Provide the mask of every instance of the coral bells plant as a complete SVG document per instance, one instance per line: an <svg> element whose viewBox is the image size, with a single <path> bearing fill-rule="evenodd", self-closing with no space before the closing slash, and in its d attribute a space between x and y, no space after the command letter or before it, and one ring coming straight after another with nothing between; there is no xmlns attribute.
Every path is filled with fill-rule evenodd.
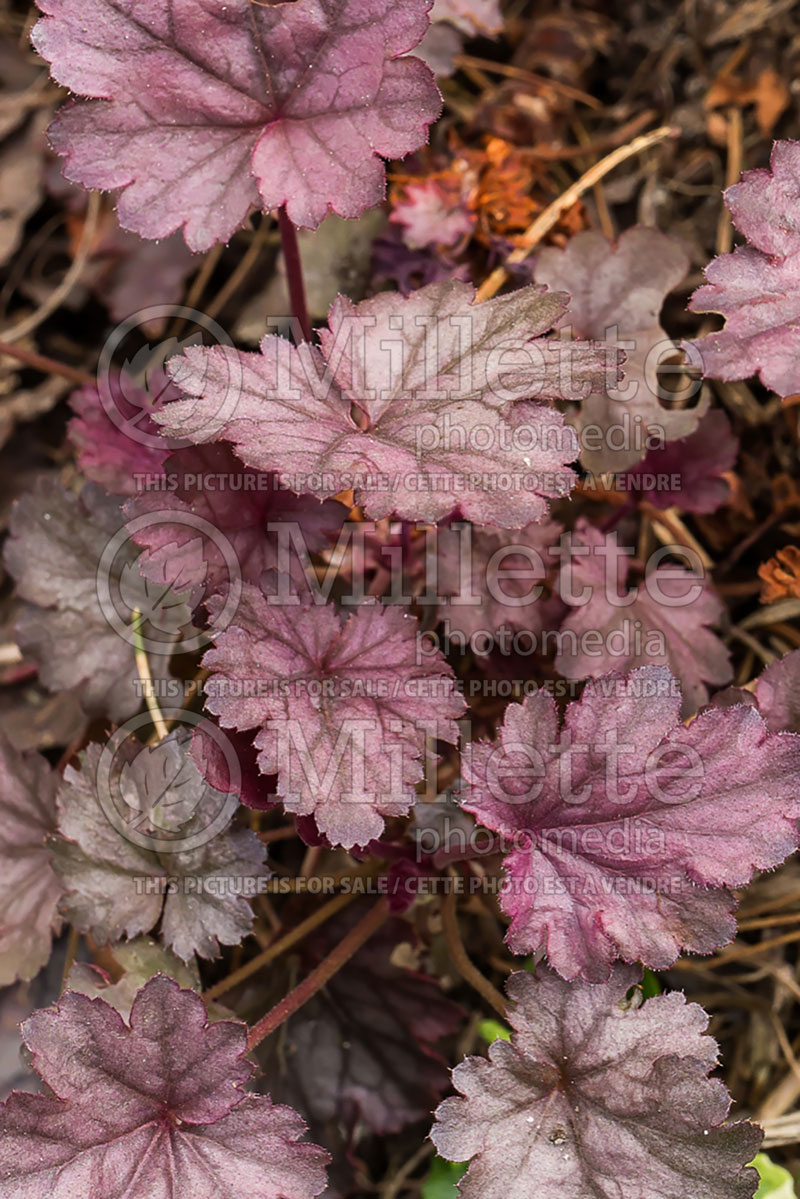
<svg viewBox="0 0 800 1199"><path fill-rule="evenodd" d="M800 142L776 142L769 169L749 170L724 199L746 243L714 259L689 309L727 318L715 332L680 310L691 257L681 239L639 224L610 237L603 174L675 134L669 127L619 145L545 208L571 158L556 141L583 89L527 68L530 45L492 0L42 0L31 42L69 96L49 127L76 227L86 268L103 201L71 185L113 194L103 218L126 253L126 295L177 287L184 304L150 302L109 332L93 374L21 346L51 312L1 344L6 357L72 382L67 439L17 497L7 521L3 563L13 589L13 680L34 689L41 712L20 744L0 732L0 1061L21 1014L23 1089L0 1086L0 1193L9 1199L305 1199L405 1192L479 1199L749 1199L762 1132L745 1102L733 1114L705 1012L681 992L696 955L712 955L707 972L754 949L734 941L741 895L794 854L800 837L800 672L789 567L797 550L774 543L748 581L735 574L753 541L733 546L748 506L738 468L741 412L758 429L753 393L722 410L700 375L796 393ZM458 53L472 36L517 38L521 64L500 69L528 99L475 100L447 71L481 87L495 61ZM487 137L506 221L487 233L486 199L473 192ZM120 292L85 275L87 302L119 318ZM796 536L797 492L758 526ZM351 290L341 260L360 246L362 272ZM661 386L665 354L688 396ZM763 579L773 619L738 610L756 604ZM244 294L260 310L258 334L243 320ZM137 272L132 236L152 241ZM268 293L252 269L271 255ZM371 208L386 213L383 230L360 219ZM67 722L40 730L55 708Z"/></svg>

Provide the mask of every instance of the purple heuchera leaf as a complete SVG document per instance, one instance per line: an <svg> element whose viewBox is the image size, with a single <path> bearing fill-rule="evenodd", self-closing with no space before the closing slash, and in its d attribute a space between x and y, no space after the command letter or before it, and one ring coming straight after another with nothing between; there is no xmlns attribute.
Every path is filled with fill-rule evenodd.
<svg viewBox="0 0 800 1199"><path fill-rule="evenodd" d="M23 1026L24 1041L33 1055L34 1067L53 1092L53 1096L13 1094L0 1110L0 1170L4 1199L107 1199L113 1193L129 1199L241 1199L311 1199L325 1187L326 1152L315 1145L299 1143L306 1126L295 1111L242 1091L253 1070L245 1060L246 1028L240 1022L222 1021L209 1025L201 997L161 975L151 979L134 1000L128 1025L109 1003L67 991L55 1008L38 1011Z"/></svg>
<svg viewBox="0 0 800 1199"><path fill-rule="evenodd" d="M498 34L503 30L503 20L498 0L434 0L431 16L431 21L448 21L469 33Z"/></svg>
<svg viewBox="0 0 800 1199"><path fill-rule="evenodd" d="M202 661L212 674L206 683L207 706L224 728L259 729L255 742L262 772L278 775L277 792L288 811L303 816L313 814L319 830L335 845L364 845L381 834L385 817L406 814L414 800L414 785L424 777L420 760L427 736L454 743L459 735L455 722L466 706L455 690L453 676L442 655L421 653L416 620L398 607L360 606L343 624L332 606L309 608L274 606L255 588L245 584L235 625L220 635Z"/></svg>
<svg viewBox="0 0 800 1199"><path fill-rule="evenodd" d="M225 735L227 744L224 752L216 736L210 734L202 723L194 729L189 754L200 772L213 789L229 794L236 791L241 802L251 808L261 811L273 809L279 802L275 792L276 779L262 774L258 768L256 748L252 745L252 735L228 729ZM232 777L230 758L237 763L236 777Z"/></svg>
<svg viewBox="0 0 800 1199"><path fill-rule="evenodd" d="M473 1161L459 1188L463 1199L529 1199L533 1193L568 1199L684 1199L696 1195L708 1199L752 1199L759 1177L748 1165L761 1144L762 1130L750 1123L725 1124L731 1100L722 1081L707 1077L716 1063L717 1045L705 1032L708 1018L701 1008L676 992L655 996L639 1006L626 995L640 977L635 969L617 966L607 984L568 984L539 966L536 979L524 971L513 974L507 983L513 1032L510 1043L498 1040L489 1047L489 1059L469 1057L454 1070L453 1080L459 1095L440 1104L431 1136L440 1155L452 1161Z"/></svg>
<svg viewBox="0 0 800 1199"><path fill-rule="evenodd" d="M726 190L724 197L736 228L747 238L747 244L714 259L704 271L708 282L694 293L688 305L693 312L716 312L726 318L725 328L690 344L700 356L705 375L732 381L758 374L763 384L783 396L800 392L800 335L797 330L800 308L800 141L777 141L773 144L770 170L758 169L744 172L740 181Z"/></svg>
<svg viewBox="0 0 800 1199"><path fill-rule="evenodd" d="M60 926L57 905L63 889L52 868L44 840L54 831L56 818L55 797L59 778L44 758L37 754L22 757L4 738L0 738L0 904L3 913L0 925L0 986L5 986L18 979L31 980L46 963L50 955L52 931Z"/></svg>
<svg viewBox="0 0 800 1199"><path fill-rule="evenodd" d="M676 505L686 512L711 513L730 499L731 485L723 476L734 467L738 455L739 439L733 434L727 415L719 408L707 412L701 419L695 431L687 437L650 450L643 461L626 472L630 491L662 510Z"/></svg>
<svg viewBox="0 0 800 1199"><path fill-rule="evenodd" d="M761 674L756 685L755 694L759 709L769 729L774 732L787 730L796 733L800 733L800 649L786 655L769 665Z"/></svg>
<svg viewBox="0 0 800 1199"><path fill-rule="evenodd" d="M178 393L161 371L152 376L148 388L136 383L125 371L107 376L103 383L103 396L95 386L86 386L73 393L69 402L74 414L68 425L67 436L76 453L79 468L88 479L114 494L135 494L137 489L135 474L159 475L162 471L164 462L170 452L169 443L152 420L152 415L167 398L175 399Z"/></svg>
<svg viewBox="0 0 800 1199"><path fill-rule="evenodd" d="M426 250L411 250L402 239L397 225L390 225L384 235L376 238L372 246L373 268L373 283L376 290L382 290L381 284L390 283L405 296L426 285L451 279L469 281L471 277L468 264L455 264L449 260L444 251L436 247L430 247Z"/></svg>
<svg viewBox="0 0 800 1199"><path fill-rule="evenodd" d="M575 436L549 402L558 397L582 394L616 376L617 353L599 345L573 345L542 337L565 312L565 297L532 287L477 305L473 286L453 280L425 287L405 298L387 292L356 306L341 296L329 311L329 327L320 331L321 350L305 344L296 349L284 339L266 336L257 355L225 347L192 347L168 365L174 381L188 399L169 405L156 419L166 432L196 441L230 440L241 460L258 469L278 471L290 487L326 498L353 487L368 516L379 519L392 514L432 523L460 506L465 518L514 529L546 515L548 498L568 493L576 479L567 465L577 454Z"/></svg>
<svg viewBox="0 0 800 1199"><path fill-rule="evenodd" d="M483 741L472 746L461 767L467 785L460 802L486 826L506 837L513 846L505 861L507 888L500 901L512 920L507 939L516 954L546 949L552 966L566 978L606 979L613 959L638 960L656 969L668 967L683 949L707 954L734 936L733 899L729 890L749 882L754 869L773 868L797 847L800 806L800 736L770 733L756 709L742 706L702 712L687 728L679 722L681 700L675 681L665 668L647 667L625 676L612 674L587 685L580 701L569 705L561 731L554 701L543 692L508 707L497 744Z"/></svg>
<svg viewBox="0 0 800 1199"><path fill-rule="evenodd" d="M66 176L88 188L122 189L118 205L119 223L147 238L162 238L183 226L187 244L196 251L228 239L255 206L268 210L284 205L295 224L315 229L330 210L351 219L384 199L385 169L379 157L399 158L423 145L428 127L440 113L441 99L429 69L419 59L403 56L418 44L428 27L430 0L296 0L292 3L253 4L240 0L213 8L196 0L175 0L167 13L159 0L41 0L45 18L36 25L31 38L59 83L92 100L67 104L50 129L53 147L66 158Z"/></svg>
<svg viewBox="0 0 800 1199"><path fill-rule="evenodd" d="M475 212L469 210L459 191L454 196L452 188L447 188L434 176L405 184L403 198L394 203L389 219L403 228L403 240L410 249L422 249L432 246L454 247L474 230L477 220Z"/></svg>
<svg viewBox="0 0 800 1199"><path fill-rule="evenodd" d="M4 562L15 580L23 604L16 631L20 646L39 663L39 679L52 691L75 690L86 713L124 720L140 709L141 696L133 646L110 622L101 604L97 575L106 545L124 526L119 497L107 496L98 485L88 483L77 497L53 479L41 478L33 490L16 501L10 520L10 536L4 548ZM134 607L147 615L146 633L165 645L165 655L151 655L153 671L167 673L168 650L176 630L189 622L190 612L182 597L159 590L138 575L135 545L126 541L110 565L107 578L112 601L118 597L120 624L130 620Z"/></svg>
<svg viewBox="0 0 800 1199"><path fill-rule="evenodd" d="M680 682L684 698L684 715L689 715L708 699L707 683L720 687L731 680L730 654L721 640L707 627L719 621L725 608L702 575L680 565L665 564L648 571L635 590L625 588L632 551L623 556L615 533L606 536L583 519L579 520L569 541L570 553L561 571L559 593L572 610L561 626L555 667L566 679L596 678L609 670L626 670L648 664L667 665Z"/></svg>
<svg viewBox="0 0 800 1199"><path fill-rule="evenodd" d="M265 571L278 568L278 533L267 531L267 524L297 525L309 552L321 551L338 532L348 512L344 506L331 499L323 503L311 496L299 496L280 487L276 476L244 467L226 444L182 448L163 464L170 489L145 491L128 501L124 509L134 540L146 550L138 560L139 573L159 584L179 590L200 584L207 595L226 590L240 578L257 585ZM306 581L296 553L289 559L301 586Z"/></svg>
<svg viewBox="0 0 800 1199"><path fill-rule="evenodd" d="M174 733L154 747L142 749L123 770L119 789L130 812L131 827L142 833L152 832L153 848L125 836L106 814L115 801L115 795L99 796L98 766L101 754L100 745L89 745L80 770L67 767L59 797L59 836L51 841L53 863L66 891L61 907L72 925L102 944L150 931L160 919L164 941L185 961L196 952L205 957L217 957L220 944L238 944L252 929L252 910L241 892L242 880L267 877L264 847L252 831L224 829L214 835L213 828L221 813L233 811L237 804L208 785L187 753L183 740ZM174 846L167 852L158 849L175 833ZM237 880L237 887L225 888L225 878ZM181 849L194 839L201 841L197 847Z"/></svg>
<svg viewBox="0 0 800 1199"><path fill-rule="evenodd" d="M731 687L716 693L712 700L712 706L724 708L739 704L756 706L771 732L789 731L800 734L800 650L795 650L770 664L759 677L753 690Z"/></svg>
<svg viewBox="0 0 800 1199"><path fill-rule="evenodd" d="M437 592L440 597L440 616L444 619L448 636L455 645L457 634L473 641L472 648L478 655L489 641L479 635L483 633L495 634L501 628L524 629L536 637L546 627L557 627L565 608L557 597L545 595L545 582L553 561L548 550L559 541L563 528L558 522L546 520L511 533L489 528L476 529L460 524L440 529L437 535Z"/></svg>
<svg viewBox="0 0 800 1199"><path fill-rule="evenodd" d="M352 1130L362 1124L381 1136L427 1116L448 1085L448 1070L434 1046L441 1038L456 1033L463 1024L465 1012L443 994L436 980L392 964L391 956L397 945L410 938L407 922L394 918L307 1004L285 1025L281 1043L267 1040L261 1053L268 1089L277 1099L291 1104L307 1117L312 1128L336 1120ZM364 904L357 904L319 935L304 943L301 951L303 974L315 967L364 913Z"/></svg>
<svg viewBox="0 0 800 1199"><path fill-rule="evenodd" d="M431 16L431 25L417 52L437 75L451 75L455 68L454 58L462 50L465 38L476 35L493 36L501 32L503 27L503 20L497 0L434 0Z"/></svg>
<svg viewBox="0 0 800 1199"><path fill-rule="evenodd" d="M689 258L679 242L651 228L637 227L625 231L615 244L598 232L584 231L571 238L564 249L546 248L538 254L534 275L536 282L570 294L569 314L565 322L577 337L602 340L618 339L627 354L621 385L585 399L575 420L582 443L581 461L589 471L598 472L622 470L641 459L646 451L644 430L652 428L663 441L687 436L696 427L702 408L669 410L658 401L657 356L650 354L654 347L669 340L658 319L666 295L684 279L689 267Z"/></svg>

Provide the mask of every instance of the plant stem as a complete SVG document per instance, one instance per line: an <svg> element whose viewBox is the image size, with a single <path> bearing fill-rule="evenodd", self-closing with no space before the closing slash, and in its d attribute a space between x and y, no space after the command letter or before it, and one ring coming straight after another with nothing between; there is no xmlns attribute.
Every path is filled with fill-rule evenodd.
<svg viewBox="0 0 800 1199"><path fill-rule="evenodd" d="M248 1052L254 1048L279 1027L317 993L377 931L389 916L389 908L387 898L381 898L362 919L324 959L291 991L250 1029L247 1042Z"/></svg>
<svg viewBox="0 0 800 1199"><path fill-rule="evenodd" d="M75 963L80 944L81 934L77 929L71 926L69 930L62 975L61 994L65 991L70 973Z"/></svg>
<svg viewBox="0 0 800 1199"><path fill-rule="evenodd" d="M247 962L204 992L203 997L208 1003L229 991L285 952L333 916L355 898L355 894L345 892L336 896L283 936Z"/></svg>
<svg viewBox="0 0 800 1199"><path fill-rule="evenodd" d="M79 386L92 386L96 381L92 375L78 368L73 367L37 353L0 340L0 354L5 354L38 371L43 374L60 376Z"/></svg>
<svg viewBox="0 0 800 1199"><path fill-rule="evenodd" d="M134 609L132 615L132 621L131 625L134 644L135 658L139 679L143 685L145 702L147 707L151 714L156 732L160 741L169 734L169 728L160 709L152 684L152 675L142 633L143 616L139 609Z"/></svg>
<svg viewBox="0 0 800 1199"><path fill-rule="evenodd" d="M278 212L278 219L292 312L298 323L302 332L303 340L310 343L312 338L310 322L307 307L302 267L296 228L286 212L285 207L281 207Z"/></svg>
<svg viewBox="0 0 800 1199"><path fill-rule="evenodd" d="M442 906L442 922L449 953L454 966L462 976L494 1009L504 1020L507 1015L507 1006L503 997L490 981L481 973L468 957L459 932L457 914L457 895L454 888L447 893Z"/></svg>

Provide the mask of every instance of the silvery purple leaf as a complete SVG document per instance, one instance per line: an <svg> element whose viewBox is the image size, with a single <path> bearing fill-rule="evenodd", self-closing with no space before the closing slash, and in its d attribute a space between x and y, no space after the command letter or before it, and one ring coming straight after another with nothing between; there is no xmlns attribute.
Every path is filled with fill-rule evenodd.
<svg viewBox="0 0 800 1199"><path fill-rule="evenodd" d="M405 814L414 802L414 785L425 776L421 760L428 737L454 743L458 736L456 721L466 707L455 689L453 676L442 655L422 652L415 619L397 606L361 605L342 623L332 605L307 608L272 605L258 589L245 584L235 624L221 635L202 660L212 674L206 683L207 706L225 728L258 730L255 741L262 773L278 776L277 793L287 810L299 816L313 815L318 828L332 843L351 848L381 836L385 817Z"/></svg>
<svg viewBox="0 0 800 1199"><path fill-rule="evenodd" d="M486 1058L469 1057L454 1069L453 1080L459 1095L440 1104L431 1136L439 1154L451 1161L472 1161L458 1188L463 1199L530 1199L531 1194L556 1195L561 1199L683 1199L696 1195L708 1199L751 1199L759 1177L748 1165L761 1143L762 1131L752 1123L727 1123L730 1098L722 1081L707 1077L716 1062L717 1045L705 1032L708 1019L700 1007L674 992L650 998L643 1005L627 994L639 981L636 969L617 966L606 984L568 984L540 966L536 978L525 972L514 973L508 981L512 1041L495 1040Z"/></svg>
<svg viewBox="0 0 800 1199"><path fill-rule="evenodd" d="M5 1199L106 1199L113 1193L131 1199L242 1199L311 1199L324 1189L327 1154L315 1145L300 1142L306 1128L296 1111L242 1091L253 1070L245 1060L246 1027L231 1020L209 1024L201 997L159 974L137 994L127 1024L113 1007L101 1000L66 991L56 1007L36 1012L23 1026L24 1041L33 1055L33 1065L53 1094L47 1095L13 1094L0 1109L0 1178Z"/></svg>
<svg viewBox="0 0 800 1199"><path fill-rule="evenodd" d="M549 593L547 582L554 561L549 551L558 541L564 528L557 522L545 520L514 532L485 528L472 528L459 522L439 529L437 535L437 591L441 599L439 609L449 638L454 644L459 634L472 641L473 651L480 655L492 636L501 628L522 629L535 638L545 628L557 628L564 613L564 605Z"/></svg>
<svg viewBox="0 0 800 1199"><path fill-rule="evenodd" d="M606 980L614 959L638 960L657 970L671 965L682 949L709 954L735 934L733 889L749 882L754 870L776 867L797 847L800 810L800 736L772 733L755 707L704 710L687 727L680 723L681 696L674 679L665 668L650 666L625 675L611 674L587 684L580 700L569 705L561 728L554 700L541 692L507 708L497 742L480 741L467 748L461 768L467 784L459 802L506 841L504 910L512 919L507 938L515 954L546 950L552 966L566 979Z"/></svg>
<svg viewBox="0 0 800 1199"><path fill-rule="evenodd" d="M147 238L164 238L182 226L189 248L202 251L229 239L254 206L267 210L285 205L294 224L315 228L330 210L352 219L384 198L386 173L381 158L399 158L421 146L441 109L441 98L429 69L418 59L405 55L418 44L428 27L430 0L297 0L293 3L208 5L198 0L174 0L167 13L159 0L40 0L43 16L31 37L58 82L86 100L72 101L61 110L49 133L54 147L66 160L65 175L88 188L122 189L117 208L121 225Z"/></svg>
<svg viewBox="0 0 800 1199"><path fill-rule="evenodd" d="M4 562L17 583L17 593L24 602L16 631L20 646L38 662L40 679L50 691L75 690L86 713L123 720L139 710L142 701L132 639L123 635L130 625L134 607L145 613L151 622L144 627L154 642L164 645L164 655L152 654L153 673L168 672L166 664L175 629L190 625L190 611L183 597L161 589L156 594L135 568L136 547L124 537L106 572L100 570L104 552L116 533L125 528L119 497L109 496L96 484L87 484L78 496L50 478L41 478L33 490L16 501L10 520L10 536L4 548ZM109 604L101 602L103 580L108 584Z"/></svg>
<svg viewBox="0 0 800 1199"><path fill-rule="evenodd" d="M60 925L57 907L62 891L60 880L53 871L45 840L55 829L56 817L55 796L59 778L45 759L37 753L23 757L4 738L0 738L0 905L3 914L0 926L0 986L8 985L17 979L31 980L46 963L50 955L52 934Z"/></svg>
<svg viewBox="0 0 800 1199"><path fill-rule="evenodd" d="M569 314L564 322L576 336L621 344L626 352L622 383L583 400L575 421L582 444L581 460L586 468L596 473L623 470L643 457L647 449L645 433L651 427L664 442L688 436L695 428L703 408L671 409L660 404L657 368L661 356L658 347L668 348L668 338L658 319L666 295L684 279L690 263L681 243L652 228L636 227L626 230L614 244L599 232L585 231L572 237L564 249L548 247L538 253L534 275L537 282L570 295Z"/></svg>
<svg viewBox="0 0 800 1199"><path fill-rule="evenodd" d="M217 957L220 944L238 944L252 929L252 911L245 895L256 895L259 880L267 877L264 847L253 832L228 828L237 800L214 790L204 779L188 754L185 739L173 734L155 746L143 748L121 767L117 797L99 771L102 750L98 744L89 745L79 770L67 767L59 797L59 835L50 841L53 863L66 891L61 907L73 926L102 944L149 932L160 920L162 937L178 956L188 961L195 952L204 957ZM109 811L125 813L132 833L125 836L126 823L109 818Z"/></svg>
<svg viewBox="0 0 800 1199"><path fill-rule="evenodd" d="M800 142L784 140L773 143L769 170L757 169L744 172L740 181L726 190L724 198L736 228L747 238L747 244L714 259L705 270L707 283L695 291L688 305L692 311L721 313L725 318L725 328L691 344L699 353L705 375L726 380L736 380L758 375L765 386L784 396L800 392L800 336L797 329L800 312L800 211Z"/></svg>
<svg viewBox="0 0 800 1199"><path fill-rule="evenodd" d="M665 561L646 572L635 588L627 583L633 550L618 545L616 534L605 535L581 518L569 540L569 553L563 558L558 591L570 610L561 626L555 667L564 677L577 681L615 670L626 671L644 665L666 665L678 679L684 696L684 715L689 715L708 700L708 685L721 686L730 681L732 671L728 649L709 626L719 623L725 610L698 563L691 567Z"/></svg>
<svg viewBox="0 0 800 1199"><path fill-rule="evenodd" d="M385 292L356 306L342 296L331 307L328 328L320 331L320 349L268 335L257 353L244 353L228 347L192 347L168 364L172 378L186 399L169 405L155 417L166 433L197 442L228 440L248 467L276 471L289 488L327 498L351 489L368 516L380 519L393 513L412 520L435 522L459 506L467 520L514 529L545 516L549 499L569 493L576 478L567 465L578 454L574 435L552 403L556 398L579 397L617 377L617 353L602 345L566 342L542 336L565 314L565 297L529 287L477 305L473 286L451 280L422 288L406 298Z"/></svg>

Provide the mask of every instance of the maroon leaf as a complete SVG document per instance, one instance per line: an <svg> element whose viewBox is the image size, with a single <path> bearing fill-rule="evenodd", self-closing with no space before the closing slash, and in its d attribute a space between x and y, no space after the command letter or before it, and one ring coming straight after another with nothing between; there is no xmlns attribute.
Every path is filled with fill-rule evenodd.
<svg viewBox="0 0 800 1199"><path fill-rule="evenodd" d="M284 1028L282 1046L266 1043L263 1053L267 1086L273 1096L298 1108L315 1128L330 1121L343 1122L351 1131L358 1123L383 1136L427 1116L447 1086L448 1074L444 1059L435 1050L436 1041L457 1031L465 1018L462 1010L444 995L435 980L393 964L390 957L398 944L409 939L410 928L403 920L391 920ZM303 944L303 972L312 969L363 914L363 906L357 904L342 917L330 923L325 932Z"/></svg>
<svg viewBox="0 0 800 1199"><path fill-rule="evenodd" d="M777 732L788 730L795 733L800 733L800 651L793 651L769 665L762 673L757 682L755 693L759 709L770 731Z"/></svg>
<svg viewBox="0 0 800 1199"><path fill-rule="evenodd" d="M409 519L434 522L460 506L466 518L509 529L544 517L548 498L568 493L575 481L567 465L577 455L574 436L550 404L513 401L578 396L616 376L616 354L599 345L575 345L540 337L564 314L565 298L530 287L482 304L474 304L474 288L453 280L423 288L404 299L388 292L355 306L341 296L329 313L329 328L320 331L321 351L307 344L295 349L285 339L266 337L258 354L245 354L227 347L193 347L169 365L174 381L188 399L170 405L156 418L167 433L195 441L230 440L242 461L261 470L276 470L291 488L326 498L352 488L368 515L380 519L394 512Z"/></svg>
<svg viewBox="0 0 800 1199"><path fill-rule="evenodd" d="M229 1020L209 1025L202 999L163 976L156 976L137 994L128 1023L106 1002L67 991L55 1008L36 1012L22 1029L36 1069L53 1092L53 1096L13 1094L0 1110L0 1173L5 1199L106 1199L112 1193L140 1199L172 1199L177 1195L200 1199L311 1199L324 1188L326 1153L315 1145L298 1143L305 1126L295 1111L241 1090L253 1069L244 1059L246 1026Z"/></svg>
<svg viewBox="0 0 800 1199"><path fill-rule="evenodd" d="M629 565L633 551L618 546L616 533L606 536L585 521L579 520L569 543L571 557L562 566L559 593L572 610L561 627L555 667L567 679L595 678L610 670L626 670L650 664L668 666L680 683L684 698L684 716L692 713L708 699L707 683L719 686L729 682L732 673L729 653L721 640L707 626L718 623L725 609L701 571L667 563L648 570L635 589L626 587Z"/></svg>
<svg viewBox="0 0 800 1199"><path fill-rule="evenodd" d="M707 1077L716 1062L717 1043L704 1033L708 1020L702 1009L677 993L658 995L640 1005L625 996L639 978L634 968L616 967L608 983L569 985L540 967L535 978L524 972L514 973L508 981L509 1018L514 1030L510 1044L498 1039L489 1048L489 1060L470 1056L455 1069L453 1079L460 1096L443 1101L431 1135L439 1153L450 1161L473 1161L459 1188L464 1199L528 1199L535 1178L536 1193L558 1195L560 1199L681 1199L700 1194L705 1199L751 1199L759 1178L748 1164L759 1148L763 1132L754 1124L724 1124L731 1102L723 1082Z"/></svg>
<svg viewBox="0 0 800 1199"><path fill-rule="evenodd" d="M626 352L622 384L584 399L576 419L582 447L581 461L593 473L622 470L641 459L646 451L645 431L652 428L659 439L669 441L687 436L696 427L702 408L670 410L659 403L657 368L659 358L653 348L669 342L658 316L666 295L683 280L690 264L680 243L651 228L635 227L624 232L615 245L598 232L586 231L571 238L565 249L547 248L540 252L535 266L535 280L553 289L570 293L568 324L576 336L621 344Z"/></svg>
<svg viewBox="0 0 800 1199"><path fill-rule="evenodd" d="M472 529L462 524L440 529L437 536L438 566L437 591L441 598L440 610L449 640L455 644L459 635L471 640L473 651L480 656L500 629L523 629L534 639L545 627L556 628L565 609L560 600L547 594L546 580L553 561L549 551L559 540L563 527L556 522L530 523L518 532L509 533L489 528Z"/></svg>
<svg viewBox="0 0 800 1199"><path fill-rule="evenodd" d="M771 733L755 708L707 709L687 727L679 723L680 696L671 674L661 667L646 667L626 677L611 674L587 686L580 701L569 705L561 731L554 701L543 692L508 707L497 744L479 741L465 757L462 769L468 785L460 802L489 828L511 839L502 905L512 920L507 940L517 954L546 948L552 966L566 978L606 979L613 959L639 960L656 969L668 967L683 949L708 954L735 934L731 889L748 883L754 870L774 867L796 848L798 841L800 736Z"/></svg>
<svg viewBox="0 0 800 1199"><path fill-rule="evenodd" d="M159 373L151 378L147 388L135 383L125 371L108 375L103 384L103 397L97 387L87 386L73 393L69 402L74 414L68 425L68 438L76 453L79 468L88 479L101 485L106 491L119 495L134 495L138 489L136 475L160 475L169 452L169 444L152 420L152 414L170 395L174 399L177 394L167 378Z"/></svg>
<svg viewBox="0 0 800 1199"><path fill-rule="evenodd" d="M278 535L266 525L296 526L309 552L322 550L341 527L348 509L332 500L321 503L312 497L297 495L280 487L276 476L243 467L226 444L181 449L164 462L164 472L169 485L167 490L158 488L138 494L124 506L134 540L146 549L137 563L140 574L163 586L170 586L177 591L200 584L208 595L226 590L240 578L257 585L265 571L278 568ZM301 586L305 581L304 572L296 554L289 559Z"/></svg>
<svg viewBox="0 0 800 1199"><path fill-rule="evenodd" d="M770 731L800 733L800 650L795 650L772 662L759 677L753 690L731 687L716 693L712 701L712 706L724 708L742 704L757 707Z"/></svg>
<svg viewBox="0 0 800 1199"><path fill-rule="evenodd" d="M209 785L218 791L230 794L235 791L242 803L251 808L262 811L273 809L280 802L275 794L276 778L264 776L259 770L257 761L258 753L252 742L252 735L231 730L226 731L227 752L223 752L222 745L201 725L194 730L190 751L190 756ZM233 778L229 756L237 763L236 774Z"/></svg>
<svg viewBox="0 0 800 1199"><path fill-rule="evenodd" d="M725 328L692 344L700 355L705 375L732 381L758 374L763 384L784 396L800 391L798 316L800 312L800 248L798 190L800 178L800 144L796 141L777 141L773 144L770 170L758 169L744 172L740 181L725 192L725 201L737 229L747 238L747 244L713 260L705 270L707 283L694 292L689 305L692 312L720 312L726 319Z"/></svg>
<svg viewBox="0 0 800 1199"><path fill-rule="evenodd" d="M342 624L333 607L300 608L271 605L258 589L245 585L235 625L219 636L203 660L212 673L206 684L207 704L224 728L259 729L255 742L262 772L278 775L277 792L288 811L303 816L313 814L319 830L336 845L364 845L381 834L385 816L406 814L414 800L414 785L425 775L420 760L427 736L454 743L458 735L455 719L464 711L464 702L455 692L452 674L441 655L422 654L415 619L397 607L361 606Z"/></svg>
<svg viewBox="0 0 800 1199"><path fill-rule="evenodd" d="M650 450L644 460L626 473L631 491L662 510L676 505L687 512L711 513L730 499L731 485L723 475L734 467L738 455L739 440L732 432L727 415L720 409L713 409L703 416L694 432L687 437Z"/></svg>
<svg viewBox="0 0 800 1199"><path fill-rule="evenodd" d="M44 758L36 753L23 758L5 739L0 739L0 905L3 915L0 924L0 987L19 979L31 980L46 963L50 955L52 931L61 925L56 907L63 888L52 868L44 840L55 828L55 799L58 777Z"/></svg>
<svg viewBox="0 0 800 1199"><path fill-rule="evenodd" d="M31 36L58 82L90 100L66 105L51 128L52 145L66 158L66 176L88 188L122 189L118 209L121 224L147 238L162 238L182 227L189 247L200 251L229 238L255 206L268 210L284 205L295 224L315 228L330 210L354 218L383 199L386 175L379 157L398 158L421 146L442 105L429 69L418 58L402 57L418 43L427 29L429 0L304 0L274 4L235 3L211 8L197 0L175 0L167 14L159 3L134 0L41 0L44 15Z"/></svg>

